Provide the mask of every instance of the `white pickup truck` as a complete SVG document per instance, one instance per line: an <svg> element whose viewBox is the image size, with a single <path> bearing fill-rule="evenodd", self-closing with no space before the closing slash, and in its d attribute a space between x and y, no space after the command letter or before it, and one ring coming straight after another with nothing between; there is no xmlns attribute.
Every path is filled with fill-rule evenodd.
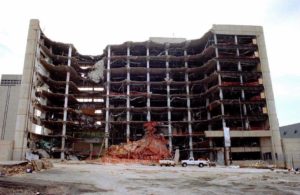
<svg viewBox="0 0 300 195"><path fill-rule="evenodd" d="M164 166L162 165L167 166L173 166L174 168L175 164L175 161L170 159L165 159L167 160L159 160L159 162L160 166Z"/></svg>
<svg viewBox="0 0 300 195"><path fill-rule="evenodd" d="M191 157L187 160L182 160L181 163L182 166L185 167L189 165L195 165L200 167L209 166L209 161L205 160L195 160L193 159L195 158Z"/></svg>

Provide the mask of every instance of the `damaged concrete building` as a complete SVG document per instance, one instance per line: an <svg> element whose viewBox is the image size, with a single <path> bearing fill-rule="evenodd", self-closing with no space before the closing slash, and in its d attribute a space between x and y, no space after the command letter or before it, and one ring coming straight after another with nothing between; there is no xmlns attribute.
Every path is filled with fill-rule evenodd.
<svg viewBox="0 0 300 195"><path fill-rule="evenodd" d="M28 147L45 147L61 154L61 158L65 158L65 153L96 156L111 145L115 145L141 139L145 133L143 125L147 122L154 121L158 123L158 133L164 136L168 143L167 147L172 152L179 148L181 160L192 156L196 158L204 157L222 163L257 160L264 160L282 164L282 150L267 58L262 27L257 26L215 25L199 39L189 40L178 38L152 38L144 42L128 42L118 45L108 45L102 54L97 56L81 55L72 44L66 44L52 41L41 31L38 20L31 20L28 36L17 121L14 152L14 159L21 159ZM224 148L224 131L229 127L231 146Z"/></svg>

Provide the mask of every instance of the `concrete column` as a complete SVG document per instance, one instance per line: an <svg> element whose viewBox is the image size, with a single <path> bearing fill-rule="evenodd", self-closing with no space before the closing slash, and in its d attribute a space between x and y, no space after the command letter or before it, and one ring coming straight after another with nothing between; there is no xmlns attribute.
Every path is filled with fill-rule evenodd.
<svg viewBox="0 0 300 195"><path fill-rule="evenodd" d="M242 62L238 61L238 70L240 73L240 83L243 84L242 69L241 63ZM246 116L247 116L247 109L245 104L241 104L240 102L240 106L242 106L243 110L243 115ZM245 92L243 88L241 91L241 98L244 102L245 98ZM249 125L249 122L247 118L245 121L245 127L243 126L245 129L248 129ZM236 52L237 57L241 56L240 55L239 50L237 47ZM238 45L238 40L236 34L235 37L235 44ZM243 124L243 119L241 119L242 121ZM242 113L241 114L242 116Z"/></svg>
<svg viewBox="0 0 300 195"><path fill-rule="evenodd" d="M61 160L64 160L65 158L65 142L66 130L67 114L68 104L69 86L70 76L70 72L68 71L66 75L66 85L65 92L64 105L63 122L62 134L61 151ZM70 67L71 65L72 50L72 46L70 44L68 52L68 62L67 66Z"/></svg>
<svg viewBox="0 0 300 195"><path fill-rule="evenodd" d="M282 146L279 129L279 125L276 111L272 85L269 67L267 56L266 47L265 45L263 29L261 28L260 28L257 33L257 43L258 47L261 66L262 75L264 88L265 88L265 92L267 104L269 121L270 125L270 129L272 134L272 156L273 162L279 166L284 166L284 159Z"/></svg>
<svg viewBox="0 0 300 195"><path fill-rule="evenodd" d="M191 125L192 120L191 116L191 112L190 107L191 109L190 99L190 95L189 97L190 93L189 84L188 85L189 79L188 74L189 73L185 72L186 91L187 95L187 105L188 113L187 111L188 117L188 125L189 141L190 157L193 157L193 143L192 132L193 134L192 129L192 123ZM185 68L188 68L188 63L189 62L185 61ZM184 50L184 56L187 56L187 52L188 51Z"/></svg>
<svg viewBox="0 0 300 195"><path fill-rule="evenodd" d="M211 118L211 114L209 110L207 108L207 120L210 120ZM208 97L206 99L206 107L208 107L210 103L210 101ZM211 123L209 123L208 126L208 130L211 130L212 126L211 128ZM204 85L205 91L209 89L208 88L207 84ZM206 79L208 77L206 73L204 76Z"/></svg>
<svg viewBox="0 0 300 195"><path fill-rule="evenodd" d="M148 122L151 121L150 106L151 106L150 103L150 72L149 74L150 69L149 54L149 45L147 45L147 120Z"/></svg>
<svg viewBox="0 0 300 195"><path fill-rule="evenodd" d="M220 87L219 94L220 99L222 102L223 98L223 92L221 88ZM217 60L217 70L218 72L221 71L221 68L219 60ZM222 85L222 81L221 76L222 75L218 74L218 84L221 85ZM224 105L221 101L221 110L221 111L223 117L225 113L224 110ZM218 52L218 48L216 46L215 50L216 58L220 57L219 56ZM214 34L214 44L217 44L217 36L218 35ZM226 127L226 124L224 119L222 119L223 128Z"/></svg>
<svg viewBox="0 0 300 195"><path fill-rule="evenodd" d="M127 144L130 140L130 123L129 125L130 119L130 58L129 60L130 52L130 48L128 45L127 50L127 82L126 105L127 109L126 120L126 136Z"/></svg>
<svg viewBox="0 0 300 195"><path fill-rule="evenodd" d="M228 165L229 163L229 148L224 146L224 161L225 165ZM222 120L222 124L223 130L226 126L226 122L224 118L225 113L224 109L224 105L221 101L221 108ZM223 92L221 88L219 90L219 97L222 102L223 99ZM218 84L221 85L222 83L221 75L219 73L218 75ZM220 64L218 59L217 61L217 71L221 71L221 69ZM218 52L218 48L216 46L215 50L216 58L220 57L219 56ZM217 36L218 35L214 34L214 43L217 44Z"/></svg>
<svg viewBox="0 0 300 195"><path fill-rule="evenodd" d="M219 97L222 102L223 99L223 91L220 87L219 92ZM221 101L221 113L223 117L225 115L224 106L224 105ZM218 72L218 84L221 85L222 85L222 79L220 74ZM217 70L220 71L221 71L219 61L217 61ZM222 119L223 127L223 128L226 127L226 124L224 119Z"/></svg>
<svg viewBox="0 0 300 195"><path fill-rule="evenodd" d="M109 104L110 86L110 64L111 58L110 60L111 54L111 49L109 45L107 51L108 49L107 66L107 71L106 75L107 79L106 84L106 108L105 125L105 149L109 148L108 147L109 130L110 122L109 124L110 120Z"/></svg>
<svg viewBox="0 0 300 195"><path fill-rule="evenodd" d="M211 150L213 147L213 142L212 138L209 138L209 146ZM211 118L211 114L209 110L207 108L207 120L209 121ZM206 108L208 107L210 102L208 97L207 99L206 97ZM210 160L214 160L213 157L213 152L211 152L209 153L210 157ZM211 131L212 127L210 121L208 125L208 130ZM205 90L208 90L207 84L205 84ZM207 74L205 74L205 78L207 78Z"/></svg>
<svg viewBox="0 0 300 195"><path fill-rule="evenodd" d="M11 86L7 86L6 96L5 100L4 113L2 125L0 140L4 140L6 127L7 117L8 110L10 98Z"/></svg>
<svg viewBox="0 0 300 195"><path fill-rule="evenodd" d="M166 60L166 72L167 88L167 99L168 115L168 126L169 142L169 150L172 151L172 131L171 118L171 114L170 107L171 109L170 93L170 85L169 80L170 82L169 71L169 62L170 61ZM166 56L168 56L168 49L165 50Z"/></svg>
<svg viewBox="0 0 300 195"><path fill-rule="evenodd" d="M215 49L215 54L217 59L219 56L218 52L218 48L216 46ZM214 34L214 44L217 45L217 36L218 35Z"/></svg>
<svg viewBox="0 0 300 195"><path fill-rule="evenodd" d="M27 39L27 43L24 63L23 74L18 106L17 117L14 143L13 160L23 160L25 157L25 151L27 147L27 134L31 126L30 115L31 94L33 81L33 76L35 68L37 61L37 52L38 44L40 37L40 29L38 20L35 19L30 21Z"/></svg>

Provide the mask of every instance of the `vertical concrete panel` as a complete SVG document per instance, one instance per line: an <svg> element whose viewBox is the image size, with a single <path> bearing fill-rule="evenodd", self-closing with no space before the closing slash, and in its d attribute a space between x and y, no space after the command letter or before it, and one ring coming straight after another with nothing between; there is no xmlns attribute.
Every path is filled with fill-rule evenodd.
<svg viewBox="0 0 300 195"><path fill-rule="evenodd" d="M8 161L12 159L13 146L13 142L11 139L10 141L6 140L0 140L0 161Z"/></svg>
<svg viewBox="0 0 300 195"><path fill-rule="evenodd" d="M12 86L10 92L9 102L8 107L7 117L5 133L4 139L7 140L14 140L15 129L16 125L17 113L19 100L20 86Z"/></svg>
<svg viewBox="0 0 300 195"><path fill-rule="evenodd" d="M260 146L261 152L262 154L266 153L270 153L268 152L272 153L272 142L270 137L263 137L261 138L260 139Z"/></svg>
<svg viewBox="0 0 300 195"><path fill-rule="evenodd" d="M279 125L275 106L273 90L272 85L271 78L269 70L269 66L268 61L263 31L262 29L258 33L257 38L257 42L259 50L259 54L261 59L263 82L265 89L266 98L267 102L268 112L270 124L270 129L272 133L272 148L273 162L277 164L279 166L284 166L284 159L280 137L279 130Z"/></svg>
<svg viewBox="0 0 300 195"><path fill-rule="evenodd" d="M224 165L224 150L220 150L222 151L218 151L217 154L217 163L223 165Z"/></svg>
<svg viewBox="0 0 300 195"><path fill-rule="evenodd" d="M5 123L5 111L6 103L7 99L6 101L7 96L8 88L7 86L0 86L0 141L2 136L3 138L4 134L4 131L3 126Z"/></svg>
<svg viewBox="0 0 300 195"><path fill-rule="evenodd" d="M282 141L282 142L284 146L284 151L287 168L300 168L300 155L299 151L300 145L300 139L298 138L284 138Z"/></svg>
<svg viewBox="0 0 300 195"><path fill-rule="evenodd" d="M31 125L29 117L29 106L31 102L30 98L31 96L32 79L33 75L33 69L35 65L35 60L36 56L35 55L40 33L39 21L34 19L30 21L27 39L27 43L24 63L21 90L18 110L16 126L15 139L13 159L18 160L24 159L25 152L27 143L27 137L26 133Z"/></svg>

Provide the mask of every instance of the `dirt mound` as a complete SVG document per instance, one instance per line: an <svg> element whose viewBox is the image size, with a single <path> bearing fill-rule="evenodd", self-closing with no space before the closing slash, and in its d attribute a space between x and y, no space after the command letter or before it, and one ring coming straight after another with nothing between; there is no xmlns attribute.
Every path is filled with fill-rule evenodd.
<svg viewBox="0 0 300 195"><path fill-rule="evenodd" d="M144 125L146 132L145 136L141 140L135 141L131 141L125 144L115 145L113 145L109 148L105 157L110 157L116 159L116 158L123 159L129 159L144 160L157 161L161 159L169 158L171 155L166 145L167 141L162 135L158 135L154 133L157 131L155 127L159 124L156 122L148 122L144 124Z"/></svg>

